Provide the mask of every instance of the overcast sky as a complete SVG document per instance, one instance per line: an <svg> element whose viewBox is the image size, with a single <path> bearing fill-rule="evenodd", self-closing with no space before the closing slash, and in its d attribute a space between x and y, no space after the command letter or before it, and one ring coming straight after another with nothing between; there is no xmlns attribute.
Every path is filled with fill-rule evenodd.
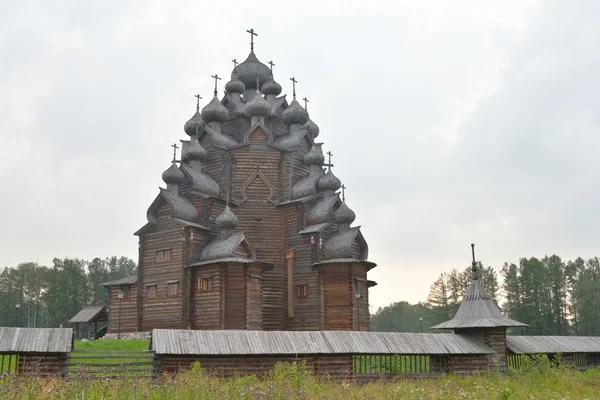
<svg viewBox="0 0 600 400"><path fill-rule="evenodd" d="M212 95L212 73L229 76L233 57L243 61L249 52L248 28L257 30L255 50L261 62L275 61L274 77L291 94L289 77L296 76L299 97L308 96L310 117L320 126L324 150L334 152L335 173L348 186L347 199L370 246L370 259L379 265L369 275L380 284L370 292L374 308L399 300L425 301L430 285L442 271L469 266L471 242L476 242L478 259L499 269L505 261L556 253L566 259L599 256L600 144L600 3L596 1L535 1L427 0L374 2L356 1L176 1L0 1L0 191L2 218L0 233L0 268L29 260L50 266L53 257L95 258L116 255L137 259L137 238L131 234L145 223L146 210L158 192L162 171L169 166L173 142L187 138L182 127L195 110L194 94L201 93L205 105Z"/></svg>

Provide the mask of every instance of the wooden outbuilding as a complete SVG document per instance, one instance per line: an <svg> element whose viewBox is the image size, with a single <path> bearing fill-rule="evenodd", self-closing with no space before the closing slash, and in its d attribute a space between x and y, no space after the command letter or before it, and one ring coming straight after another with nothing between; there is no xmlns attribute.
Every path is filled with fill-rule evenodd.
<svg viewBox="0 0 600 400"><path fill-rule="evenodd" d="M159 369L164 372L175 372L189 368L198 361L203 369L222 376L247 375L265 376L280 361L303 361L313 375L344 379L366 379L404 375L438 375L448 372L454 372L452 365L465 365L466 361L485 360L495 352L483 343L469 336L452 334L392 333L343 331L259 331L239 330L203 331L154 329L152 335L151 347L155 354Z"/></svg>
<svg viewBox="0 0 600 400"><path fill-rule="evenodd" d="M100 337L100 332L105 331L108 323L108 315L104 306L93 306L89 307L85 307L72 318L68 323L75 324L75 334L78 339L81 339L81 333L79 329L79 324L87 324L87 339L96 339Z"/></svg>
<svg viewBox="0 0 600 400"><path fill-rule="evenodd" d="M14 371L21 373L31 373L37 375L50 375L60 373L64 366L74 345L74 338L73 329L69 328L0 328L0 375L5 372Z"/></svg>
<svg viewBox="0 0 600 400"><path fill-rule="evenodd" d="M455 334L467 335L477 339L494 350L494 353L484 359L474 360L463 359L453 367L456 372L468 374L475 370L487 370L491 368L498 371L507 371L507 341L506 330L510 327L525 327L529 325L511 319L503 315L500 309L486 291L479 279L478 267L475 260L474 245L472 243L472 280L454 317L450 320L434 326L429 329L436 329L453 330Z"/></svg>

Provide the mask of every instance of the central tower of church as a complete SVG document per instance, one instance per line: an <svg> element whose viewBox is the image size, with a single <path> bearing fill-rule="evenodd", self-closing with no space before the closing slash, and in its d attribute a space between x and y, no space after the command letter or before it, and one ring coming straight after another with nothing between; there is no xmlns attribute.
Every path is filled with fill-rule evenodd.
<svg viewBox="0 0 600 400"><path fill-rule="evenodd" d="M282 92L282 87L274 78L272 61L268 66L260 62L254 52L254 31L250 29L252 49L246 60L238 65L235 61L223 98L218 97L218 75L214 75L215 83L214 95L201 110L199 95L195 113L183 128L189 138L181 141L181 153L161 175L167 187L162 189L147 211L148 223L135 233L139 236L139 270L136 278L106 284L110 291L111 309L119 306L114 302L117 291L128 291L123 302L129 304L137 316L136 324L122 330L148 331L155 328L284 330L367 330L369 321L369 288L376 283L367 279L367 272L376 265L367 260L368 247L359 227L351 226L356 216L345 202L344 185L333 173L330 151L326 161L319 138L319 127L310 119L305 102L304 107L296 100L295 79L291 78L293 89L291 102ZM117 328L112 322L109 328L114 333Z"/></svg>

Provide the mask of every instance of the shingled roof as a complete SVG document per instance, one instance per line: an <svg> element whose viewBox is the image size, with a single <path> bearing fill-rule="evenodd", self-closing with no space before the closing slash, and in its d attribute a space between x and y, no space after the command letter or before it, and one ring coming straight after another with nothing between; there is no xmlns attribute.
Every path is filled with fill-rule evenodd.
<svg viewBox="0 0 600 400"><path fill-rule="evenodd" d="M523 327L528 325L511 319L504 316L498 306L488 294L479 280L478 275L477 265L474 259L474 253L473 253L472 276L472 280L457 312L453 319L431 327L428 329L450 329L473 328L517 327Z"/></svg>
<svg viewBox="0 0 600 400"><path fill-rule="evenodd" d="M555 353L600 353L600 337L564 336L507 336L507 346L510 351L516 354L535 354L544 353L548 354Z"/></svg>
<svg viewBox="0 0 600 400"><path fill-rule="evenodd" d="M103 283L102 282L102 286L106 287L111 286L130 285L137 284L137 275L133 275L131 276Z"/></svg>
<svg viewBox="0 0 600 400"><path fill-rule="evenodd" d="M94 306L90 307L86 307L76 314L72 319L67 322L71 323L86 323L93 322L98 320L107 319L107 313L104 306Z"/></svg>
<svg viewBox="0 0 600 400"><path fill-rule="evenodd" d="M73 348L73 328L8 328L0 327L0 353L69 353Z"/></svg>
<svg viewBox="0 0 600 400"><path fill-rule="evenodd" d="M157 354L208 355L286 355L309 354L398 354L433 355L460 354L494 354L493 350L482 342L466 335L448 334L344 331L260 331L238 330L181 330L153 329L151 348Z"/></svg>

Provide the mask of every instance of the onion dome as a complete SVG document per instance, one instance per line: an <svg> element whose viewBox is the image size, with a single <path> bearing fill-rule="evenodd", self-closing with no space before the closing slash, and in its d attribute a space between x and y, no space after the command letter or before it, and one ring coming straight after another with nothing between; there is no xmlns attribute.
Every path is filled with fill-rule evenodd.
<svg viewBox="0 0 600 400"><path fill-rule="evenodd" d="M278 95L282 92L282 88L280 84L278 84L275 80L271 79L262 85L261 90L264 95L266 95L273 94Z"/></svg>
<svg viewBox="0 0 600 400"><path fill-rule="evenodd" d="M293 100L287 109L283 111L282 116L283 120L286 125L290 125L295 123L304 124L308 119L308 114L306 110L294 99Z"/></svg>
<svg viewBox="0 0 600 400"><path fill-rule="evenodd" d="M310 150L306 153L304 157L304 161L306 165L322 165L324 162L324 155L316 149L317 148L313 145Z"/></svg>
<svg viewBox="0 0 600 400"><path fill-rule="evenodd" d="M200 114L197 110L192 117L192 118L185 123L184 128L185 133L189 135L190 136L195 135L199 132L204 128L205 123Z"/></svg>
<svg viewBox="0 0 600 400"><path fill-rule="evenodd" d="M216 224L217 228L222 229L234 229L238 224L238 219L229 208L228 204L225 209L216 219Z"/></svg>
<svg viewBox="0 0 600 400"><path fill-rule="evenodd" d="M303 128L306 129L311 138L316 138L319 134L320 130L316 123L315 123L309 118L307 122L303 125Z"/></svg>
<svg viewBox="0 0 600 400"><path fill-rule="evenodd" d="M185 152L184 157L188 160L192 161L197 160L203 160L207 156L207 152L201 145L198 140L194 138L192 142Z"/></svg>
<svg viewBox="0 0 600 400"><path fill-rule="evenodd" d="M177 165L173 162L169 168L163 172L162 177L163 181L168 184L174 183L175 184L182 184L185 180L185 176L183 172L179 169Z"/></svg>
<svg viewBox="0 0 600 400"><path fill-rule="evenodd" d="M257 116L268 117L271 112L271 107L267 101L263 97L258 88L254 97L245 105L244 109L244 113L249 117Z"/></svg>
<svg viewBox="0 0 600 400"><path fill-rule="evenodd" d="M335 190L333 191L338 190L341 186L341 182L333 173L331 169L332 168L329 168L326 174L320 179L318 183L318 187L323 190L329 190L327 189Z"/></svg>
<svg viewBox="0 0 600 400"><path fill-rule="evenodd" d="M344 201L339 208L334 212L333 219L335 223L342 224L350 224L355 221L356 215L353 210L348 207Z"/></svg>
<svg viewBox="0 0 600 400"><path fill-rule="evenodd" d="M209 122L215 121L222 122L228 119L228 113L227 109L222 105L215 93L215 95L209 104L202 109L201 116L204 121Z"/></svg>
<svg viewBox="0 0 600 400"><path fill-rule="evenodd" d="M234 70L234 72L232 75L232 79L225 85L225 89L227 93L238 93L243 94L246 89L246 87L243 82L242 82L238 79L237 75Z"/></svg>
<svg viewBox="0 0 600 400"><path fill-rule="evenodd" d="M260 62L257 58L253 51L251 52L245 61L237 66L232 73L232 80L236 73L238 78L245 85L246 89L257 89L257 76L260 82L267 82L272 78L272 74L270 68Z"/></svg>

